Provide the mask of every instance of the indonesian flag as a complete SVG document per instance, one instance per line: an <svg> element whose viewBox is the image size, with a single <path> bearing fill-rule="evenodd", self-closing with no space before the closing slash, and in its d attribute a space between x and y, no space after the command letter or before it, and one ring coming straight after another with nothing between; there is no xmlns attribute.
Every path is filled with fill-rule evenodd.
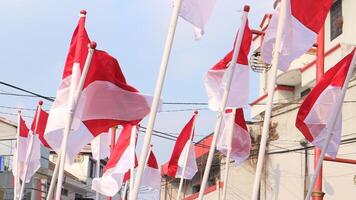
<svg viewBox="0 0 356 200"><path fill-rule="evenodd" d="M40 167L41 152L40 151L40 141L37 135L28 129L24 120L20 117L19 131L18 142L18 148L15 152L14 159L14 168L13 172L15 179L19 178L23 181L24 179L26 183L30 182L31 178L36 172ZM25 179L25 165L27 165L27 175ZM27 164L26 161L26 156L30 156ZM33 142L31 150L30 147L31 143Z"/></svg>
<svg viewBox="0 0 356 200"><path fill-rule="evenodd" d="M195 38L195 39L199 39L203 36L204 32L204 28L208 21L212 13L216 0L182 0L180 11L179 15L194 26Z"/></svg>
<svg viewBox="0 0 356 200"><path fill-rule="evenodd" d="M43 110L39 105L37 109L38 111L39 109L39 115L37 111L36 113L33 122L31 126L31 130L34 132L35 132L36 122L38 117L39 117L37 127L36 134L37 134L39 139L44 146L48 148L51 148L48 144L45 138L44 137L44 133L46 128L48 117L49 116L47 112Z"/></svg>
<svg viewBox="0 0 356 200"><path fill-rule="evenodd" d="M196 161L194 145L193 144L193 135L190 134L194 134L193 129L194 131L194 124L196 119L197 113L195 113L190 120L185 126L178 137L173 150L168 166L168 171L167 176L179 178L182 177L182 171L184 166L185 160L188 157L186 165L186 169L185 173L183 177L185 179L192 179L198 170ZM190 139L191 137L191 141L189 141Z"/></svg>
<svg viewBox="0 0 356 200"><path fill-rule="evenodd" d="M137 199L140 200L150 200L154 199L155 200L159 200L160 198L160 189L161 177L159 168L158 163L154 154L152 150L151 150L142 177L141 186L138 195Z"/></svg>
<svg viewBox="0 0 356 200"><path fill-rule="evenodd" d="M332 68L327 71L320 82L317 84L306 98L300 108L296 120L296 127L301 131L305 138L316 146L322 149L325 145L327 140L327 133L332 127L330 120L331 116L337 114L336 105L335 103L342 93L342 89L345 83L345 79L349 69L355 50L353 50L350 54L345 57ZM337 119L333 132L332 138L329 145L328 144L327 154L334 158L336 157L340 145L342 122L342 116L341 111Z"/></svg>
<svg viewBox="0 0 356 200"><path fill-rule="evenodd" d="M229 132L232 132L231 155L234 160L236 165L239 165L249 157L251 148L251 140L246 123L244 117L244 113L242 108L238 108L240 109L236 109L236 113L234 117L231 109L227 110L224 116L224 121L223 130L219 136L217 145L217 149L226 156L227 152L228 144L227 144ZM233 123L232 131L230 124Z"/></svg>
<svg viewBox="0 0 356 200"><path fill-rule="evenodd" d="M111 133L107 132L103 132L105 133L102 133L96 137L91 141L91 149L93 156L94 159L98 160L104 159L110 157L110 151L111 137Z"/></svg>
<svg viewBox="0 0 356 200"><path fill-rule="evenodd" d="M248 25L248 22L246 22L244 33L237 61L237 65L235 68L230 90L226 107L234 108L245 107L248 103L249 91L248 93L249 83L249 75L248 56L250 49L252 38L252 33ZM231 73L229 66L233 56L234 48L222 59L216 64L205 74L204 79L205 86L208 97L209 108L214 111L218 111L223 99L224 90L226 83L228 74Z"/></svg>
<svg viewBox="0 0 356 200"><path fill-rule="evenodd" d="M92 59L85 81L81 95L77 101L77 106L74 114L74 118L68 140L66 159L71 164L75 157L85 145L89 143L93 138L109 129L109 128L119 124L129 123L136 124L149 113L152 98L141 94L133 87L128 85L117 60L104 51L95 50ZM45 134L45 138L50 146L58 153L60 149L66 120L68 116L69 102L74 95L77 88L81 72L83 69L88 52L89 39L84 26L85 20L85 16L81 16L77 27L73 35L63 74L62 81L58 89L56 99L51 109Z"/></svg>
<svg viewBox="0 0 356 200"><path fill-rule="evenodd" d="M317 34L324 24L327 15L334 1L332 0L286 0L287 5L286 16L284 23L284 27L282 33L279 62L278 69L283 71L287 71L292 61L305 53L316 42ZM272 53L274 50L278 22L280 19L280 4L273 14L265 34L262 46L261 55L265 63L272 63Z"/></svg>
<svg viewBox="0 0 356 200"><path fill-rule="evenodd" d="M135 163L131 160L130 151L130 139L132 130L135 126L128 124L124 126L124 127L118 139L113 152L106 166L105 167L103 176L100 178L94 178L92 182L92 189L104 195L113 197L120 190L123 183L130 178L130 172L131 166Z"/></svg>
<svg viewBox="0 0 356 200"><path fill-rule="evenodd" d="M24 172L24 164L26 156L27 144L29 132L29 130L26 125L26 124L21 115L19 115L19 119L18 130L19 135L17 135L17 140L16 147L14 151L13 173L14 179L14 194L16 198L17 199L18 199L20 191L21 184L20 183L20 176L22 179Z"/></svg>

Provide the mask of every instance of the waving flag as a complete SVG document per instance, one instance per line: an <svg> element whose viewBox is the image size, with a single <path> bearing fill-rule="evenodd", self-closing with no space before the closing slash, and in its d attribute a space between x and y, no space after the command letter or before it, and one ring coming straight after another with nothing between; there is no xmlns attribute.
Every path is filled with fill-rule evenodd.
<svg viewBox="0 0 356 200"><path fill-rule="evenodd" d="M248 101L249 91L248 93L249 83L249 77L248 56L250 49L252 38L252 33L249 27L247 21L241 45L237 61L237 65L234 71L233 77L226 107L231 108L237 108L246 106ZM205 86L208 97L209 109L216 111L219 109L223 97L227 74L230 73L229 66L233 56L234 48L221 60L216 64L205 74L204 78Z"/></svg>
<svg viewBox="0 0 356 200"><path fill-rule="evenodd" d="M284 20L284 28L282 31L282 40L280 50L281 50L278 69L283 71L287 71L292 61L305 53L316 42L317 34L323 25L327 15L334 1L332 0L286 0L291 2L287 4L286 19L280 19L280 6L278 6L274 13L266 31L261 50L262 59L267 63L272 63L272 55L276 38L277 26L279 20Z"/></svg>
<svg viewBox="0 0 356 200"><path fill-rule="evenodd" d="M320 82L317 84L306 98L301 106L297 115L296 123L296 127L301 131L305 138L316 146L322 148L326 145L328 128L330 130L332 125L329 122L329 118L333 115L337 114L335 110L336 103L335 103L342 91L342 89L345 83L345 79L349 69L355 50L353 50L350 54L345 57L332 68L327 71ZM342 116L341 110L334 128L332 137L327 150L327 154L334 158L336 157L340 144L342 125Z"/></svg>
<svg viewBox="0 0 356 200"><path fill-rule="evenodd" d="M14 168L13 172L15 178L19 178L26 181L26 183L30 182L31 177L33 176L40 167L40 160L41 156L40 149L40 142L38 138L33 132L28 129L25 122L20 115L20 124L18 125L19 131L18 141L17 148L18 148L14 156ZM29 153L30 151L31 155L28 160L28 163L26 163L26 157ZM25 179L24 175L25 177L25 167L27 164L27 175ZM31 143L33 143L32 148L33 149L29 149Z"/></svg>
<svg viewBox="0 0 356 200"><path fill-rule="evenodd" d="M48 148L51 148L48 144L44 137L44 134L47 123L48 117L48 113L41 108L42 103L41 102L37 109L39 109L39 114L36 112L33 122L31 126L31 130L37 134L39 139L44 146ZM38 116L39 115L39 117L37 127L37 131L35 132L36 123Z"/></svg>
<svg viewBox="0 0 356 200"><path fill-rule="evenodd" d="M94 178L92 182L92 189L98 192L107 196L114 196L120 190L122 185L124 181L128 180L130 175L129 171L133 163L130 158L130 139L132 128L136 126L128 124L124 126L124 127L118 139L113 152L106 166L105 167L103 176L100 178Z"/></svg>
<svg viewBox="0 0 356 200"><path fill-rule="evenodd" d="M140 94L134 87L128 85L117 60L104 51L95 50L85 81L81 95L77 102L77 106L75 112L71 131L68 138L67 161L71 164L75 157L85 145L89 143L94 137L106 131L111 127L115 125L129 123L136 124L149 113L150 107L151 97ZM58 153L60 149L63 136L63 132L68 111L69 100L76 91L81 72L83 69L88 51L89 38L84 27L85 19L85 15L80 18L77 28L73 35L63 74L62 81L57 92L57 97L51 109L45 134L45 138L50 146Z"/></svg>
<svg viewBox="0 0 356 200"><path fill-rule="evenodd" d="M18 131L16 147L13 160L13 170L12 170L14 178L14 194L17 199L19 196L21 184L20 186L20 178L24 179L23 178L24 174L24 164L26 156L27 144L29 132L29 130L27 127L25 122L20 114L19 115L19 119L18 128L17 126Z"/></svg>
<svg viewBox="0 0 356 200"><path fill-rule="evenodd" d="M152 200L150 199L159 200L160 198L160 189L161 177L159 168L158 163L154 154L152 150L151 151L148 158L146 166L144 170L143 177L142 176L141 186L140 190L138 194L138 199L143 200Z"/></svg>
<svg viewBox="0 0 356 200"><path fill-rule="evenodd" d="M193 133L194 127L194 123L196 119L197 113L195 113L188 123L185 126L178 137L173 150L168 166L168 171L167 175L173 177L182 177L182 172L187 155L188 153L188 159L186 165L186 169L185 173L183 177L185 179L192 179L198 170L197 167L195 154L195 150L192 142L189 142L189 140L193 140L193 134L192 136L190 135L195 133Z"/></svg>
<svg viewBox="0 0 356 200"><path fill-rule="evenodd" d="M96 137L91 141L91 149L93 156L94 159L99 160L97 159L102 159L109 158L110 156L110 149L111 139L111 135L109 132L106 132L102 133Z"/></svg>
<svg viewBox="0 0 356 200"><path fill-rule="evenodd" d="M179 15L194 26L195 38L199 39L203 36L204 32L204 28L208 21L212 13L216 0L182 0L180 11Z"/></svg>
<svg viewBox="0 0 356 200"><path fill-rule="evenodd" d="M224 116L224 125L223 130L220 134L218 139L217 148L219 151L225 155L227 154L227 146L228 148L227 140L228 132L232 131L231 155L234 160L236 165L239 165L249 157L251 148L251 139L247 127L244 117L243 108L238 108L234 117L232 114L232 110L227 110ZM230 130L230 125L233 121L234 125L233 126L233 130Z"/></svg>

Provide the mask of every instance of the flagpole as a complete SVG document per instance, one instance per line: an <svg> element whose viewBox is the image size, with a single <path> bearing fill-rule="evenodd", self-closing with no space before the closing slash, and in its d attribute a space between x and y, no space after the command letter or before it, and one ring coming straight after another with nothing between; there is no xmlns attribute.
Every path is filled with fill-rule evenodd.
<svg viewBox="0 0 356 200"><path fill-rule="evenodd" d="M111 139L110 152L110 156L112 155L114 150L116 139L116 132L117 126L115 126L111 128ZM112 197L107 197L107 200L112 200ZM126 190L125 192L125 199L126 197ZM127 187L127 186L128 185L124 186Z"/></svg>
<svg viewBox="0 0 356 200"><path fill-rule="evenodd" d="M242 41L244 33L248 15L250 8L248 5L245 5L243 11L239 33L236 41L232 59L229 66L228 71L228 77L227 82L224 89L224 94L217 118L217 120L212 140L208 156L207 162L205 167L204 174L199 193L199 200L202 200L203 198L212 163L216 145L217 141L217 137L220 130L222 120L222 116L225 111L225 108L227 103L229 92L235 69L237 60L239 54Z"/></svg>
<svg viewBox="0 0 356 200"><path fill-rule="evenodd" d="M60 152L57 158L57 164L55 166L52 176L50 185L46 199L47 200L52 200L52 198L58 175L59 167L59 161L61 156L61 152Z"/></svg>
<svg viewBox="0 0 356 200"><path fill-rule="evenodd" d="M58 174L62 152L63 151L60 151L57 158L57 162L54 169L52 176L48 193L46 200L53 200L52 198L54 190L55 185L56 185ZM73 63L72 70L72 75L70 88L69 95L69 99L72 99L74 95L75 91L76 88L74 83L77 83L76 75L80 73L78 67L79 69L79 65L76 64L78 63ZM86 17L86 10L81 10L80 13L80 17Z"/></svg>
<svg viewBox="0 0 356 200"><path fill-rule="evenodd" d="M224 179L223 192L222 200L226 200L228 177L229 169L230 165L230 161L232 146L232 140L234 127L235 121L236 109L233 109L231 115L233 116L233 120L231 120L231 124L229 124L230 128L230 129L227 136L227 151L226 158Z"/></svg>
<svg viewBox="0 0 356 200"><path fill-rule="evenodd" d="M135 159L135 142L136 136L137 126L133 126L131 130L130 143L130 158L131 162L130 171L130 186L129 195L130 199L132 199L134 183L134 177Z"/></svg>
<svg viewBox="0 0 356 200"><path fill-rule="evenodd" d="M348 72L343 86L341 95L337 98L336 105L336 106L332 111L331 113L335 113L337 114L331 116L331 117L327 122L327 124L331 123L331 127L330 128L326 127L327 132L327 136L326 143L322 149L315 171L312 177L311 182L309 185L308 192L306 197L305 200L309 200L311 196L313 189L315 183L318 176L319 171L321 170L321 166L325 156L326 152L327 149L333 135L333 131L335 127L336 122L341 112L342 107L344 98L347 90L348 85L350 80L353 75L354 69L355 69L356 53L354 53L352 60L350 64Z"/></svg>
<svg viewBox="0 0 356 200"><path fill-rule="evenodd" d="M14 159L13 163L16 163L16 177L14 177L14 200L17 200L17 195L18 187L20 184L19 172L18 167L18 163L19 147L20 128L21 118L21 112L22 111L18 110L18 121L17 130L16 147L16 159Z"/></svg>
<svg viewBox="0 0 356 200"><path fill-rule="evenodd" d="M179 14L180 9L182 0L175 0L173 11L170 22L168 33L161 62L160 69L157 81L153 100L150 112L149 120L147 126L143 145L137 170L133 193L133 199L136 199L138 194L139 188L141 182L142 176L144 169L144 162L148 154L148 152L152 135L152 132L154 125L158 108L159 106L160 98L163 86L166 73L167 67L172 46Z"/></svg>
<svg viewBox="0 0 356 200"><path fill-rule="evenodd" d="M69 104L67 116L66 120L65 125L62 142L61 145L61 152L60 161L56 164L59 164L58 181L56 191L56 196L55 200L60 200L64 170L65 163L66 157L66 152L68 140L69 133L72 125L73 119L77 104L77 100L78 100L81 94L82 90L90 65L96 46L96 42L91 42L89 46L88 54L85 63L80 80L78 87L73 97L69 99Z"/></svg>
<svg viewBox="0 0 356 200"><path fill-rule="evenodd" d="M122 198L122 200L126 200L126 195L128 183L128 181L126 181L125 184L123 193Z"/></svg>
<svg viewBox="0 0 356 200"><path fill-rule="evenodd" d="M99 178L100 178L100 167L101 151L101 137L100 135L96 137L98 137L99 146L98 151L98 157L96 159L96 177ZM96 198L94 199L99 200L100 198L100 194L97 190L96 193Z"/></svg>
<svg viewBox="0 0 356 200"><path fill-rule="evenodd" d="M23 180L21 186L19 198L21 200L24 194L25 185L26 183L26 179L28 171L28 164L30 159L32 155L34 139L36 132L37 134L37 129L40 116L40 112L43 102L39 100L38 105L36 112L36 116L37 116L35 123L34 131L31 136L28 144L27 149L24 165L24 175Z"/></svg>
<svg viewBox="0 0 356 200"><path fill-rule="evenodd" d="M268 86L268 93L267 104L265 108L265 113L262 134L259 150L257 163L252 195L252 200L257 200L258 198L260 184L264 160L265 153L267 142L269 135L269 128L271 117L273 100L274 96L274 91L276 81L277 71L279 63L279 58L281 51L281 39L283 31L285 24L285 20L287 12L287 8L290 7L290 0L281 0L280 16L277 27L276 38L272 61L272 65L271 69L270 80Z"/></svg>
<svg viewBox="0 0 356 200"><path fill-rule="evenodd" d="M177 196L177 200L180 200L180 198L183 186L185 172L186 172L187 163L189 156L190 147L192 143L193 136L195 128L196 119L195 117L193 124L193 128L192 128L188 142L188 149L185 156L184 161L184 163L180 179L180 182ZM198 113L198 111L195 111L194 114L197 115Z"/></svg>

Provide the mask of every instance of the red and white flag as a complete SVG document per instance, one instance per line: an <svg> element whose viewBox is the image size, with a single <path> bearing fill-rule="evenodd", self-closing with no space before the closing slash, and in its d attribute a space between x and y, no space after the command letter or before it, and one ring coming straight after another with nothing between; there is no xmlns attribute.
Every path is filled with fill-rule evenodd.
<svg viewBox="0 0 356 200"><path fill-rule="evenodd" d="M29 129L27 127L25 122L20 114L19 115L19 123L17 128L18 130L17 141L16 146L14 151L13 168L12 173L13 171L14 181L14 194L16 198L17 199L18 199L20 191L21 184L20 183L20 178L22 178L24 173L24 164L26 156L27 146L28 137L29 133Z"/></svg>
<svg viewBox="0 0 356 200"><path fill-rule="evenodd" d="M227 136L229 135L228 133L232 131L231 156L234 160L236 165L239 165L249 157L251 149L251 140L246 123L244 116L243 108L238 108L240 109L236 109L236 113L234 117L231 109L227 110L224 116L224 123L222 131L219 136L217 145L217 149L226 156L228 146L227 142L228 140ZM234 123L232 130L230 124Z"/></svg>
<svg viewBox="0 0 356 200"><path fill-rule="evenodd" d="M280 4L276 9L269 24L264 37L261 52L262 58L265 62L270 64L272 61L272 53L274 50L274 46L276 39L277 26L279 20L284 20L284 28L282 31L280 53L278 69L283 71L287 71L292 61L299 57L309 50L316 41L317 35L323 25L327 15L334 1L332 0L287 0L286 19L280 19Z"/></svg>
<svg viewBox="0 0 356 200"><path fill-rule="evenodd" d="M138 194L138 198L136 199L143 200L152 200L150 199L159 200L160 198L160 189L161 177L158 163L156 158L152 150L151 149L142 177L141 186Z"/></svg>
<svg viewBox="0 0 356 200"><path fill-rule="evenodd" d="M252 33L248 25L248 20L246 24L242 41L239 53L237 60L237 65L235 68L230 90L226 107L229 108L238 108L247 106L248 102L249 92L249 75L248 56L250 49L252 38ZM234 48L221 60L216 64L205 74L204 79L205 86L208 97L209 108L214 111L218 111L222 102L225 87L228 75L230 73L229 66L233 56Z"/></svg>
<svg viewBox="0 0 356 200"><path fill-rule="evenodd" d="M66 158L69 163L73 162L74 158L86 144L87 144L96 136L108 130L109 128L119 124L128 123L136 124L149 113L152 97L140 94L136 89L128 85L117 60L104 51L95 50L92 59L81 94L77 102L77 106L74 115L73 123L69 134ZM66 118L68 117L69 101L77 89L80 74L83 69L88 52L89 39L84 26L85 20L85 16L81 16L77 27L73 35L63 74L62 81L57 92L57 97L51 109L45 134L45 138L50 146L59 154Z"/></svg>
<svg viewBox="0 0 356 200"><path fill-rule="evenodd" d="M20 117L19 131L18 144L18 148L15 152L14 159L15 160L13 173L15 178L19 178L22 180L26 180L26 183L30 182L31 178L36 172L40 167L41 152L40 151L40 141L37 135L28 129L24 120ZM28 163L26 163L26 155L27 157L31 151L31 155L28 160ZM27 175L25 179L25 167L27 164ZM33 149L29 149L31 143L33 143L32 148Z"/></svg>
<svg viewBox="0 0 356 200"><path fill-rule="evenodd" d="M48 148L51 148L44 137L44 134L46 127L49 114L45 111L39 106L38 105L39 113L39 117L37 127L37 131L35 132L36 123L38 115L38 112L36 112L33 122L31 126L31 130L37 134L39 139L44 146Z"/></svg>
<svg viewBox="0 0 356 200"><path fill-rule="evenodd" d="M194 26L195 38L199 39L203 36L204 32L205 25L206 25L211 15L216 2L216 0L182 0L181 5L180 11L179 15Z"/></svg>
<svg viewBox="0 0 356 200"><path fill-rule="evenodd" d="M340 95L342 95L342 88L346 86L345 80L355 51L354 49L350 54L345 57L332 68L325 73L322 79L313 89L305 99L298 112L296 120L296 127L301 131L305 138L319 148L323 148L327 141L327 133L332 127L330 120L331 116L337 114L336 106L336 102ZM339 147L341 138L342 121L341 109L334 128L332 138L326 152L329 155L334 158L336 157Z"/></svg>
<svg viewBox="0 0 356 200"><path fill-rule="evenodd" d="M91 149L93 156L93 158L97 160L100 159L100 160L102 159L109 158L110 156L111 135L111 133L109 132L105 132L103 133L102 133L96 137L91 141Z"/></svg>
<svg viewBox="0 0 356 200"><path fill-rule="evenodd" d="M185 160L188 157L186 165L186 169L185 173L183 177L185 179L192 179L198 170L196 161L194 145L193 146L194 124L197 116L196 112L185 126L178 137L173 150L168 166L168 171L167 175L171 177L181 178Z"/></svg>
<svg viewBox="0 0 356 200"><path fill-rule="evenodd" d="M130 139L132 131L133 125L128 124L124 126L124 127L118 139L113 152L106 166L105 167L103 176L100 178L94 178L92 182L92 189L98 192L107 196L112 196L116 195L119 190L120 190L123 183L131 177L129 172L133 163L131 159L130 152Z"/></svg>

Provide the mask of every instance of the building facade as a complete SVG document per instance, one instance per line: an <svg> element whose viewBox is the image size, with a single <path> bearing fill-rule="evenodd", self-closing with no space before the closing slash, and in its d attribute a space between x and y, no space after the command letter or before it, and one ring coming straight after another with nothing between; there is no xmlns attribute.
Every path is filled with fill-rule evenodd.
<svg viewBox="0 0 356 200"><path fill-rule="evenodd" d="M312 145L306 141L295 125L296 116L300 106L304 99L315 85L316 79L316 61L317 45L313 46L309 51L292 63L290 68L286 73L278 72L273 109L265 160L259 196L261 200L301 200L305 197L314 168L314 150ZM253 143L253 147L250 158L238 167L234 163L230 164L227 186L227 199L236 199L247 200L251 199L254 179L259 141L267 98L267 89L270 73L267 66L252 66L259 74L259 96L251 104L251 116L253 123L248 125ZM356 28L353 23L356 7L356 0L335 0L330 12L325 21L325 33L324 68L325 72L332 67L353 49L356 45ZM339 163L332 161L323 161L323 185L324 200L341 200L355 199L356 193L356 166L351 164ZM349 84L342 110L343 117L342 140L337 158L356 160L356 79L355 74ZM216 200L221 198L222 188L225 184L222 180L225 169L225 158L221 156L219 178L219 182L207 188L205 199L210 200ZM263 39L263 34L253 36L253 59L260 57L260 50ZM259 29L256 33L263 33L267 28L271 14L266 14L262 20ZM198 195L194 194L184 199L196 199ZM176 199L174 197L161 199Z"/></svg>
<svg viewBox="0 0 356 200"><path fill-rule="evenodd" d="M66 165L64 175L64 181L62 191L62 200L87 199L95 199L95 191L91 191L91 182L93 177L95 177L95 173L96 163L91 154L88 148L82 151L80 155L78 155L73 165ZM13 156L16 140L16 134L17 124L3 118L0 118L0 199L9 200L13 200L13 179L12 168ZM47 194L52 175L55 165L56 159L56 155L54 152L50 152L48 149L41 145L41 167L32 178L30 183L25 185L25 190L24 199L29 200L45 200ZM105 163L101 163L101 169ZM118 200L118 197L113 198ZM106 199L103 196L102 199Z"/></svg>

